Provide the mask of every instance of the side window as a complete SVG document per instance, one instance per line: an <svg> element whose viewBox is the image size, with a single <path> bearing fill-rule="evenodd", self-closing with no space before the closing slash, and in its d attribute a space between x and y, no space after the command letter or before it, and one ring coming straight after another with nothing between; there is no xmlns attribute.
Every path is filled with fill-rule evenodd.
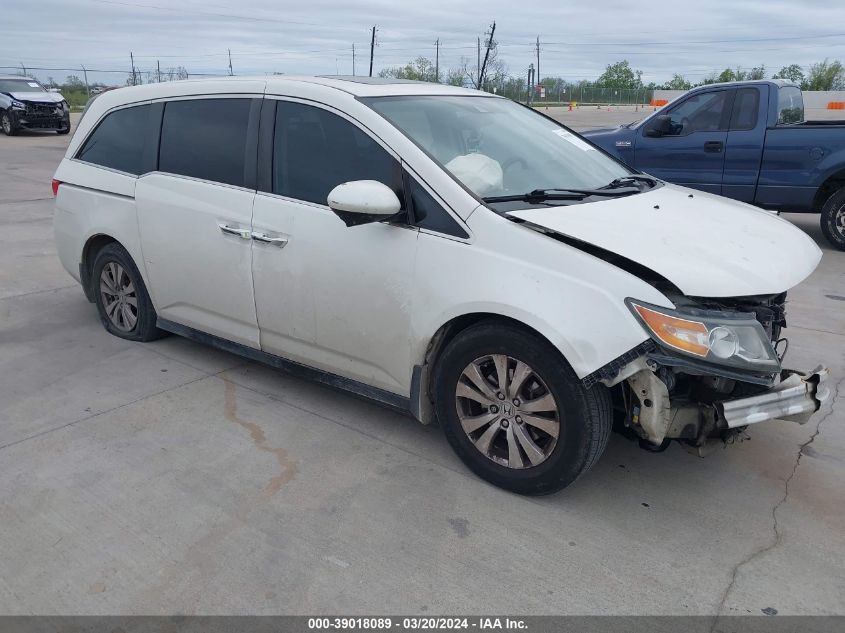
<svg viewBox="0 0 845 633"><path fill-rule="evenodd" d="M718 131L726 129L726 122L724 116L729 94L726 90L696 94L688 98L669 111L673 129L673 135L682 136L701 131Z"/></svg>
<svg viewBox="0 0 845 633"><path fill-rule="evenodd" d="M340 183L366 179L380 181L393 189L402 201L401 168L396 160L376 142L356 126L340 116L320 108L293 102L278 101L277 105L273 155L272 192L292 198L325 205L330 191Z"/></svg>
<svg viewBox="0 0 845 633"><path fill-rule="evenodd" d="M742 88L737 91L733 107L730 125L730 130L750 130L756 127L757 123L759 106L759 91L755 88Z"/></svg>
<svg viewBox="0 0 845 633"><path fill-rule="evenodd" d="M413 224L418 227L462 238L470 237L466 232L436 200L410 175L406 175L406 190L408 194L410 208L412 212Z"/></svg>
<svg viewBox="0 0 845 633"><path fill-rule="evenodd" d="M76 158L91 163L136 175L142 172L144 148L147 137L150 105L143 105L124 108L110 113L102 120L77 153Z"/></svg>
<svg viewBox="0 0 845 633"><path fill-rule="evenodd" d="M245 158L251 99L225 98L169 101L165 106L162 124L159 152L159 171L239 186L244 186Z"/></svg>
<svg viewBox="0 0 845 633"><path fill-rule="evenodd" d="M790 124L799 123L804 121L804 110L803 97L800 89L792 86L781 87L778 91L778 113L777 124Z"/></svg>

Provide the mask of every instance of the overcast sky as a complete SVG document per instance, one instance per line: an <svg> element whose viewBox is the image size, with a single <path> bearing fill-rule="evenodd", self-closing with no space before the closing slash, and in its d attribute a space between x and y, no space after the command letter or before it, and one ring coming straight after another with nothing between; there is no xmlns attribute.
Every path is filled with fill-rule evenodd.
<svg viewBox="0 0 845 633"><path fill-rule="evenodd" d="M495 18L501 57L511 74L522 74L534 58L534 39L541 36L541 74L595 80L607 64L624 58L643 71L643 80L662 82L678 71L694 82L726 67L766 65L769 74L792 62L805 66L828 57L845 60L845 3L840 0L648 0L532 1L396 0L312 0L293 2L265 0L177 0L3 0L0 15L0 65L59 68L129 69L130 50L141 70L183 65L191 72L226 73L230 48L235 73L351 74L354 42L357 74L367 74L370 27L378 25L374 73L387 66L400 65L420 55L434 58L434 40L441 39L440 70L460 65L463 56L475 59L476 40ZM32 70L39 78L63 80L70 70ZM125 76L97 73L88 78L123 84Z"/></svg>

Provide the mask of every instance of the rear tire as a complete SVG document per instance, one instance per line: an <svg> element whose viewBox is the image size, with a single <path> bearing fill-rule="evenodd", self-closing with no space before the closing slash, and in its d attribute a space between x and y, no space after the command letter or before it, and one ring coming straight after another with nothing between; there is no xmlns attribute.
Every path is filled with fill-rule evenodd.
<svg viewBox="0 0 845 633"><path fill-rule="evenodd" d="M516 326L489 320L463 331L446 346L436 365L433 380L433 392L438 419L451 446L466 465L480 477L497 486L520 494L537 495L553 493L569 485L596 463L606 446L613 422L609 390L603 384L586 389L561 354L542 338Z"/></svg>
<svg viewBox="0 0 845 633"><path fill-rule="evenodd" d="M129 253L115 241L106 245L96 254L91 275L91 289L102 323L107 331L116 336L127 340L145 342L160 338L167 333L156 327L157 316L141 276Z"/></svg>
<svg viewBox="0 0 845 633"><path fill-rule="evenodd" d="M13 136L17 135L18 131L13 118L9 111L8 110L0 112L0 126L6 136Z"/></svg>
<svg viewBox="0 0 845 633"><path fill-rule="evenodd" d="M827 240L836 248L841 251L845 251L845 187L830 196L823 206L821 212L820 223L822 232Z"/></svg>

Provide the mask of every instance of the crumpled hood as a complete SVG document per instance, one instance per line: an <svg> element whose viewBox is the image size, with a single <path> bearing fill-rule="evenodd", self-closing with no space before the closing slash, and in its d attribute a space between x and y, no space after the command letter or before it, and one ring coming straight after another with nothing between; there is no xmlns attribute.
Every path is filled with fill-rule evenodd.
<svg viewBox="0 0 845 633"><path fill-rule="evenodd" d="M21 101L27 101L37 103L59 103L64 100L63 96L59 93L41 92L12 92L11 95L14 99Z"/></svg>
<svg viewBox="0 0 845 633"><path fill-rule="evenodd" d="M794 286L811 274L821 259L821 251L810 237L787 221L749 205L718 196L668 184L644 193L597 202L509 212L509 216L520 219L532 225L597 246L630 259L660 274L689 296L710 297L733 297L780 293Z"/></svg>

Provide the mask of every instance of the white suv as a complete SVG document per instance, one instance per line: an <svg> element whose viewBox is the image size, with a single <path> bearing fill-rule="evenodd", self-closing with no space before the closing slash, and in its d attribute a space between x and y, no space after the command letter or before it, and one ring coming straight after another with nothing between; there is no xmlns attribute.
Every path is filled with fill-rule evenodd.
<svg viewBox="0 0 845 633"><path fill-rule="evenodd" d="M60 260L96 305L106 330L127 340L148 341L170 331L379 401L427 423L438 419L454 449L472 471L499 486L522 493L548 493L568 485L600 458L612 426L658 451L674 438L697 450L731 439L749 424L782 416L805 422L827 396L826 369L804 374L782 369L785 291L811 274L821 256L814 242L787 222L745 204L663 183L626 167L551 119L501 97L440 85L349 77L275 77L185 81L121 89L102 94L89 107L55 175L55 233Z"/></svg>

